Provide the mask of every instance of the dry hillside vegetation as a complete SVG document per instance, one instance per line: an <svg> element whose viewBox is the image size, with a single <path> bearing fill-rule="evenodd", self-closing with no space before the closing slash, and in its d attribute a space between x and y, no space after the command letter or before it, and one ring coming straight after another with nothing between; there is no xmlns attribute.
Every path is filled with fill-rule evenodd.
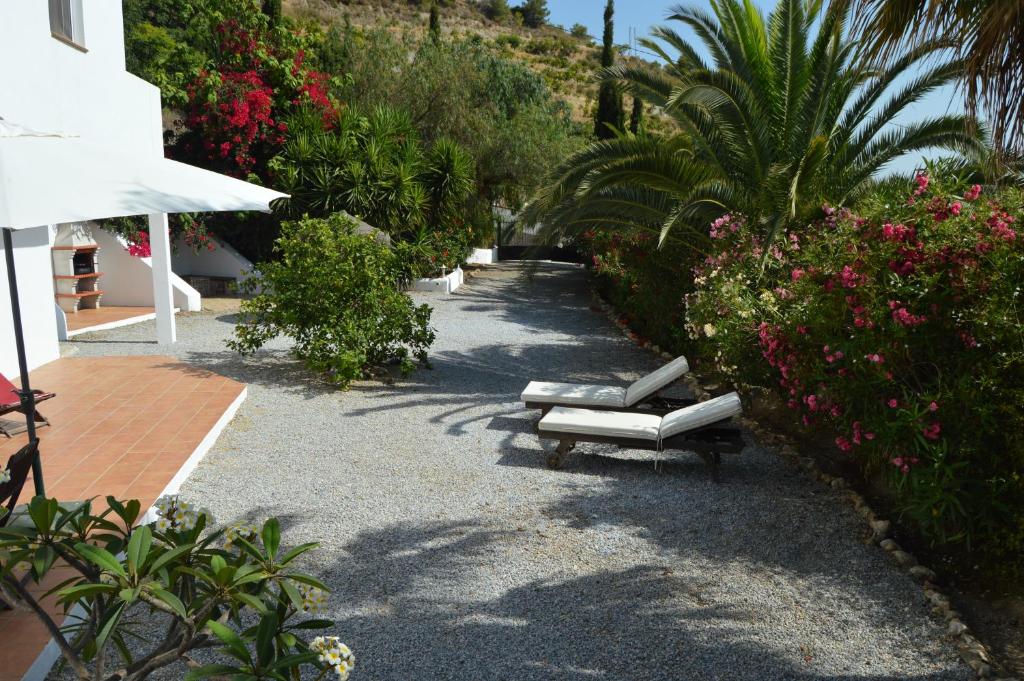
<svg viewBox="0 0 1024 681"><path fill-rule="evenodd" d="M457 39L479 39L528 66L543 77L553 92L571 106L574 118L582 122L592 120L597 92L594 74L600 65L600 45L589 39L577 38L554 26L546 26L535 29L523 26L514 21L496 22L486 16L478 3L472 0L448 0L441 8L442 34ZM429 2L420 4L406 0L285 0L285 11L298 19L311 19L325 25L348 20L354 27L383 28L406 35L421 35L426 32L429 18Z"/></svg>

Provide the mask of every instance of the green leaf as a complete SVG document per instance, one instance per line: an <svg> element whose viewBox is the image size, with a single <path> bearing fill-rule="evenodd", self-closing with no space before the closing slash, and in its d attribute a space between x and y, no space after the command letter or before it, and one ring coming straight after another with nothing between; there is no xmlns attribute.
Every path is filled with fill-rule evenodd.
<svg viewBox="0 0 1024 681"><path fill-rule="evenodd" d="M297 653L283 657L274 664L270 669L275 671L314 663L318 660L318 655L314 653L308 652L306 653Z"/></svg>
<svg viewBox="0 0 1024 681"><path fill-rule="evenodd" d="M57 592L58 599L63 602L72 602L83 598L87 598L102 593L110 593L117 590L116 585L110 584L106 584L86 583L66 588Z"/></svg>
<svg viewBox="0 0 1024 681"><path fill-rule="evenodd" d="M170 562L175 560L192 549L195 545L194 542L174 548L164 553L155 559L149 569L150 574L158 571Z"/></svg>
<svg viewBox="0 0 1024 681"><path fill-rule="evenodd" d="M265 523L262 532L262 540L267 552L268 557L273 558L276 556L280 542L280 525L277 518L269 518Z"/></svg>
<svg viewBox="0 0 1024 681"><path fill-rule="evenodd" d="M174 594L160 587L150 585L148 589L153 596L170 607L177 614L183 618L188 617L187 609L180 599Z"/></svg>
<svg viewBox="0 0 1024 681"><path fill-rule="evenodd" d="M330 587L320 580L311 576L303 574L286 574L286 579L301 583L318 588L329 593L332 591Z"/></svg>
<svg viewBox="0 0 1024 681"><path fill-rule="evenodd" d="M207 622L206 627L219 639L223 642L231 655L251 666L252 660L248 648L245 643L234 630L218 622L212 620Z"/></svg>
<svg viewBox="0 0 1024 681"><path fill-rule="evenodd" d="M144 564L152 542L152 530L147 526L142 526L133 531L126 550L126 556L129 570L134 573L138 572L140 566Z"/></svg>
<svg viewBox="0 0 1024 681"><path fill-rule="evenodd" d="M267 606L265 602L256 596L244 593L238 593L234 595L237 600L260 613L265 613L267 610Z"/></svg>
<svg viewBox="0 0 1024 681"><path fill-rule="evenodd" d="M303 599L297 588L287 580L281 580L279 583L282 590L291 602L297 611L303 611Z"/></svg>
<svg viewBox="0 0 1024 681"><path fill-rule="evenodd" d="M273 659L275 650L274 644L278 625L278 620L275 613L269 612L262 617L256 634L256 648L258 665L262 668L270 664Z"/></svg>
<svg viewBox="0 0 1024 681"><path fill-rule="evenodd" d="M100 651L113 631L120 621L124 611L127 606L127 602L122 602L102 621L99 630L95 639L95 646L97 651Z"/></svg>
<svg viewBox="0 0 1024 681"><path fill-rule="evenodd" d="M283 566L288 564L298 556L311 550L319 547L319 543L305 543L291 549L287 552L279 559L279 563Z"/></svg>
<svg viewBox="0 0 1024 681"><path fill-rule="evenodd" d="M117 575L123 578L127 577L126 573L122 564L109 552L101 548L84 543L80 543L75 545L75 550L84 558L89 562L106 571Z"/></svg>

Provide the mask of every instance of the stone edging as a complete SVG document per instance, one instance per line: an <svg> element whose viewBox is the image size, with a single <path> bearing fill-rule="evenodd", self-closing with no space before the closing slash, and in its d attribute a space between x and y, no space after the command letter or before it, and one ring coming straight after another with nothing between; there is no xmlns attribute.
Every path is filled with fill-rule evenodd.
<svg viewBox="0 0 1024 681"><path fill-rule="evenodd" d="M889 520L879 518L860 494L850 488L846 480L823 471L812 457L801 456L790 438L767 428L747 417L739 417L739 423L756 437L759 442L770 447L814 478L837 491L866 522L871 532L871 541L887 552L900 568L910 575L921 586L924 596L932 605L932 610L946 622L946 634L949 640L956 645L960 658L972 669L978 678L990 678L993 672L991 655L985 646L972 633L937 585L938 578L934 571L918 563L915 557L901 547L890 535L892 524ZM611 304L595 293L594 302L623 333L629 340L669 361L676 358L658 346L640 339ZM682 379L698 401L710 399L711 395L700 384L691 372ZM1009 677L1003 677L1000 681L1016 681Z"/></svg>

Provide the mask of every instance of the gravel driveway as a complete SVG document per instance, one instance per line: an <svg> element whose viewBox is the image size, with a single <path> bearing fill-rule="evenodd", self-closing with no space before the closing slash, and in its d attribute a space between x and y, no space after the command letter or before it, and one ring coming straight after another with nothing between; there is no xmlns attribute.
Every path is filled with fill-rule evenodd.
<svg viewBox="0 0 1024 681"><path fill-rule="evenodd" d="M223 312L180 316L178 344L169 349L152 344L152 323L79 337L72 345L83 354L169 353L250 384L249 397L225 433L182 489L184 495L212 508L219 521L281 516L287 542L321 541L322 547L306 567L336 587L330 614L357 655L359 681L602 679L965 679L970 677L930 617L921 591L876 548L862 542L863 523L830 491L755 444L724 462L722 484L713 484L697 456L674 455L656 471L653 457L623 454L605 446L581 444L565 471L549 471L532 428L537 415L524 411L517 398L528 379L625 383L660 365L660 360L628 342L603 315L590 309L584 272L576 267L542 264L535 270L509 264L487 269L453 296L419 296L433 305L438 337L430 356L434 367L390 386L367 382L342 393L321 385L288 357L284 342L243 361L223 347L234 318Z"/></svg>

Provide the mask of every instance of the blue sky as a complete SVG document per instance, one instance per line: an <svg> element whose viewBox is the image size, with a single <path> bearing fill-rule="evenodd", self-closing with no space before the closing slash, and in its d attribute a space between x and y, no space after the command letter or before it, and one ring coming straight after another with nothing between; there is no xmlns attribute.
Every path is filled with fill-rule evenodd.
<svg viewBox="0 0 1024 681"><path fill-rule="evenodd" d="M617 44L629 43L631 29L640 37L648 36L650 27L663 23L670 7L680 4L692 4L678 0L617 0L615 7L615 35ZM606 0L548 0L552 23L562 25L567 28L578 22L587 26L593 36L600 38L603 30L603 13ZM907 109L898 121L906 121L953 112L962 111L962 105L956 92L951 87L934 93L917 104ZM908 172L920 165L921 157L920 153L899 158L888 170ZM770 0L753 0L766 14L776 4ZM677 26L685 36L686 31Z"/></svg>

